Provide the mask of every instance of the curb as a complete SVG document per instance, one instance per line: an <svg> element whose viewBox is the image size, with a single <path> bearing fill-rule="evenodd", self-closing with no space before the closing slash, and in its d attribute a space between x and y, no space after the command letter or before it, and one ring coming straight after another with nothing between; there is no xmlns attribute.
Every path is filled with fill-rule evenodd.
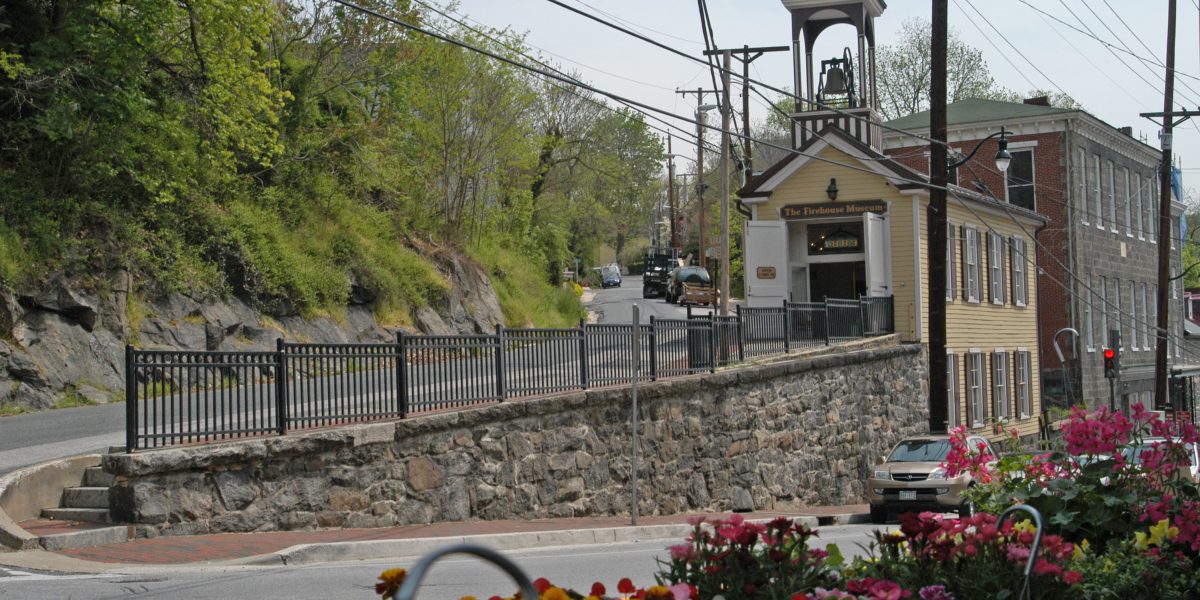
<svg viewBox="0 0 1200 600"><path fill-rule="evenodd" d="M652 540L672 539L682 541L692 530L692 526L685 524L637 526L460 536L311 544L296 545L273 553L232 561L244 565L303 565L338 561L365 560L423 555L445 545L466 543L479 545L502 551L559 546L624 543ZM817 517L805 516L794 519L810 527L818 527ZM867 515L836 515L850 517ZM756 520L764 524L769 520Z"/></svg>

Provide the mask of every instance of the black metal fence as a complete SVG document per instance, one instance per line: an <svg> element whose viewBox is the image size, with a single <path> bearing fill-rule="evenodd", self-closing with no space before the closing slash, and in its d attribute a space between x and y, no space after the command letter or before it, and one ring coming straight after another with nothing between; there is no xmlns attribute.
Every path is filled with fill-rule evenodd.
<svg viewBox="0 0 1200 600"><path fill-rule="evenodd" d="M633 348L633 324L587 324L565 329L498 328L493 335L418 336L400 333L394 343L315 344L278 341L275 352L211 352L126 349L126 450L284 433L288 431L395 418L531 396L630 383L637 363L641 382L700 373L748 359L895 331L892 297L851 300L830 299L822 303L786 303L774 308L738 308L735 315L691 314L685 319L654 319L638 326L638 348Z"/></svg>

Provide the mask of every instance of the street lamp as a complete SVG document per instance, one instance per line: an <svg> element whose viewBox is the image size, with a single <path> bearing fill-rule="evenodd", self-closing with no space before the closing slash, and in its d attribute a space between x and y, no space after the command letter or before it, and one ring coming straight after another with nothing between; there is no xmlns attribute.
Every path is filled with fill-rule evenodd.
<svg viewBox="0 0 1200 600"><path fill-rule="evenodd" d="M995 163L998 170L1002 173L1006 172L1011 162L1011 155L1007 149L1008 147L1007 134L1013 133L1003 129L1003 126L1000 131L991 134L979 141L975 147L970 153L963 158L947 166L948 171L956 168L966 163L974 156L987 140L1000 135L998 142L998 151L995 157Z"/></svg>

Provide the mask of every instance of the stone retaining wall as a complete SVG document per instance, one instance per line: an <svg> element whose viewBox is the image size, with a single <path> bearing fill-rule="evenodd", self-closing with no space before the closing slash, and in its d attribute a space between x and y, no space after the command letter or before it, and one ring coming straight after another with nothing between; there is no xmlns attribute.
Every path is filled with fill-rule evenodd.
<svg viewBox="0 0 1200 600"><path fill-rule="evenodd" d="M139 535L342 527L369 527L468 519L528 518L629 513L631 396L628 389L593 390L528 401L513 401L461 412L227 444L105 456L105 468L119 477L109 496L114 518L138 524ZM798 358L639 386L641 432L639 513L669 514L693 510L767 510L862 502L866 470L901 436L927 431L926 357L921 345L905 345L809 358Z"/></svg>

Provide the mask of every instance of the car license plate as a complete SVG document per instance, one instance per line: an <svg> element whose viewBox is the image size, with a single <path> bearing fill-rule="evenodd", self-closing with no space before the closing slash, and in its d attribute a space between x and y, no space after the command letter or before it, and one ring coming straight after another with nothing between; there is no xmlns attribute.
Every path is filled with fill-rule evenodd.
<svg viewBox="0 0 1200 600"><path fill-rule="evenodd" d="M916 500L916 490L899 490L899 500L906 501Z"/></svg>

